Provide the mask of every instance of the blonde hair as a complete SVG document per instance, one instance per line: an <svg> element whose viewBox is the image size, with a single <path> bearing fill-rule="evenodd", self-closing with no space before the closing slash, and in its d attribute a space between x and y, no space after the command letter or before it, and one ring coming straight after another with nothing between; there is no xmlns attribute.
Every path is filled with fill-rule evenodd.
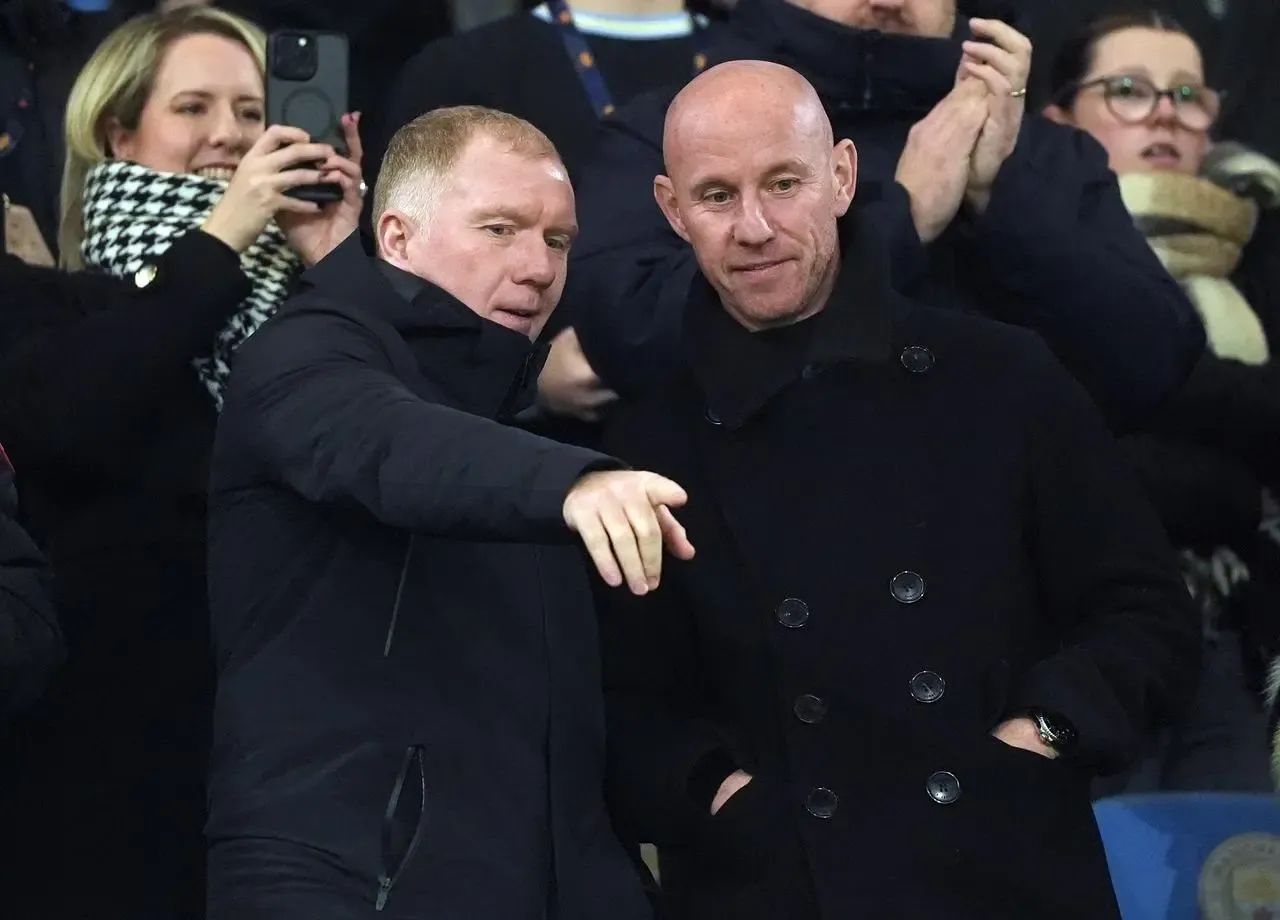
<svg viewBox="0 0 1280 920"><path fill-rule="evenodd" d="M187 36L205 34L221 36L244 46L253 56L261 72L265 73L266 39L263 32L247 20L214 7L192 6L138 16L122 24L108 35L81 70L71 90L66 109L65 124L66 155L60 197L59 251L62 266L73 270L83 267L80 249L84 233L82 209L85 179L91 168L112 157L108 141L108 130L115 121L127 130L136 130L166 52L176 41Z"/></svg>
<svg viewBox="0 0 1280 920"><path fill-rule="evenodd" d="M427 227L445 182L470 143L479 135L489 137L518 154L534 159L561 159L555 146L545 134L527 121L511 114L480 106L455 106L436 109L418 117L398 130L390 141L382 162L373 195L373 218L374 224L389 207L401 210Z"/></svg>

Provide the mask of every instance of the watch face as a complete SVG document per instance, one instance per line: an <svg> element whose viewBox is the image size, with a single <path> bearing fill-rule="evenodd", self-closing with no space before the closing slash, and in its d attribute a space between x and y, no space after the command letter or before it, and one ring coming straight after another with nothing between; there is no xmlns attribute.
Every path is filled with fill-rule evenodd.
<svg viewBox="0 0 1280 920"><path fill-rule="evenodd" d="M1063 717L1053 713L1040 713L1040 723L1050 737L1044 739L1056 749L1062 750L1070 747L1076 741L1076 732L1069 722Z"/></svg>

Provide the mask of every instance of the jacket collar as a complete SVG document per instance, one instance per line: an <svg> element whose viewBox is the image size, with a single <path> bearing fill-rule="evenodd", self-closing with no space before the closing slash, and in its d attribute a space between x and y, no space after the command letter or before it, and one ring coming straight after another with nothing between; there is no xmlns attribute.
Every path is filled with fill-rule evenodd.
<svg viewBox="0 0 1280 920"><path fill-rule="evenodd" d="M372 240L357 231L347 238L327 257L303 274L302 281L329 302L369 315L389 326L409 349L418 374L446 392L464 410L490 418L509 417L529 407L536 396L536 382L547 353L519 333L479 316L443 289L388 264L374 256Z"/></svg>
<svg viewBox="0 0 1280 920"><path fill-rule="evenodd" d="M725 43L712 54L713 62L760 55L766 48L769 60L797 69L813 84L825 101L845 110L898 114L929 111L952 89L961 57L961 41L968 31L963 17L957 17L957 35L947 39L906 36L848 27L817 15L786 0L739 0L729 21Z"/></svg>
<svg viewBox="0 0 1280 920"><path fill-rule="evenodd" d="M743 425L780 391L798 379L810 377L833 364L852 362L878 366L889 362L892 352L892 305L897 296L890 290L886 254L853 208L839 225L842 264L826 306L819 314L791 329L749 333L726 313L713 286L700 273L692 284L685 322L691 372L706 401L708 420L735 429Z"/></svg>

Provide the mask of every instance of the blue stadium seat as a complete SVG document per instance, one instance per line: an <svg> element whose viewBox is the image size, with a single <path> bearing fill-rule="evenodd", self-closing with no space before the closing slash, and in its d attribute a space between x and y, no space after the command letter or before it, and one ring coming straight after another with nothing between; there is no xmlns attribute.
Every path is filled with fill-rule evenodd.
<svg viewBox="0 0 1280 920"><path fill-rule="evenodd" d="M1224 793L1162 793L1111 797L1095 802L1095 811L1124 920L1280 920L1280 796Z"/></svg>

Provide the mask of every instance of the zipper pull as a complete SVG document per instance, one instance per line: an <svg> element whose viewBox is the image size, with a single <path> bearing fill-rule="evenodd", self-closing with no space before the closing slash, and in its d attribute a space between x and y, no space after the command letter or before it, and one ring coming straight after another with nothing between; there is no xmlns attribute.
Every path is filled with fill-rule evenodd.
<svg viewBox="0 0 1280 920"><path fill-rule="evenodd" d="M379 881L379 889L375 904L375 911L380 912L384 910L390 892L393 885L393 880L389 877L384 875Z"/></svg>

